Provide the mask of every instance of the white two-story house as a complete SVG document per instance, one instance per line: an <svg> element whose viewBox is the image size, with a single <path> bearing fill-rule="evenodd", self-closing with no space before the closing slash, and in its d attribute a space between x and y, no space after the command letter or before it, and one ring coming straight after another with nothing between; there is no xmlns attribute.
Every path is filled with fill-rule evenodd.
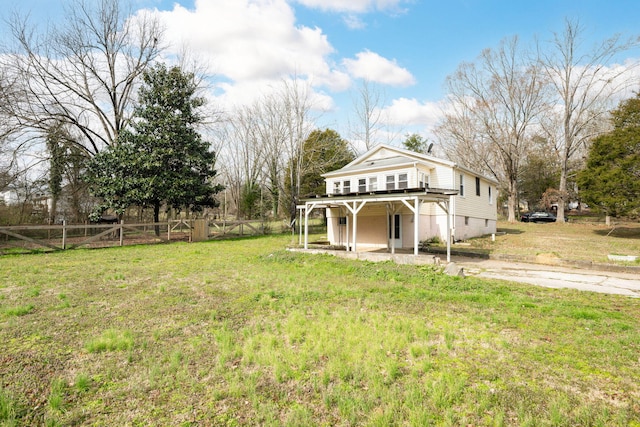
<svg viewBox="0 0 640 427"><path fill-rule="evenodd" d="M326 182L326 193L305 199L301 209L307 220L313 209L326 209L328 238L331 245L344 246L348 250L386 248L392 253L397 248L412 248L417 255L420 242L436 237L449 244L453 241L462 240L496 232L497 210L497 182L449 161L387 145L378 145L342 168L323 175ZM307 245L307 233L305 229L305 248Z"/></svg>

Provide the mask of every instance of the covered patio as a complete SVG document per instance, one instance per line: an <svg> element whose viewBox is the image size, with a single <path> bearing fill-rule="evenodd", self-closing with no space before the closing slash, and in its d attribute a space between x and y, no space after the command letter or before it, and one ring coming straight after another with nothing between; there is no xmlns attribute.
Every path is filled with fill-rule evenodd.
<svg viewBox="0 0 640 427"><path fill-rule="evenodd" d="M454 197L458 194L457 190L434 189L428 188L414 188L410 189L373 191L365 193L335 194L320 195L313 198L304 199L304 205L299 205L300 224L304 224L304 235L300 226L300 241L304 240L304 248L308 250L308 229L309 217L314 209L339 208L346 212L346 250L353 252L358 251L358 215L365 206L383 206L389 221L385 221L387 229L387 236L396 226L396 213L406 207L413 215L413 255L419 255L420 217L421 207L426 203L433 203L440 207L446 214L446 230L447 262L450 261L451 232L452 216L454 208ZM396 249L391 239L387 239L387 251L394 255Z"/></svg>

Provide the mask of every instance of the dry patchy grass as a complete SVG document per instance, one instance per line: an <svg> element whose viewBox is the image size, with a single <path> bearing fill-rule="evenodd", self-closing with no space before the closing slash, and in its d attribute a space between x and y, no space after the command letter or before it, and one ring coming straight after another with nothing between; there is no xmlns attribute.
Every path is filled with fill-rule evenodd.
<svg viewBox="0 0 640 427"><path fill-rule="evenodd" d="M640 255L640 223L627 223L616 225L615 229L602 224L581 222L581 223L550 224L514 223L500 222L497 227L499 232L494 243L489 236L471 240L471 247L486 253L519 255L524 256L534 256L542 254L550 254L559 258L598 262L609 262L607 254L630 255Z"/></svg>

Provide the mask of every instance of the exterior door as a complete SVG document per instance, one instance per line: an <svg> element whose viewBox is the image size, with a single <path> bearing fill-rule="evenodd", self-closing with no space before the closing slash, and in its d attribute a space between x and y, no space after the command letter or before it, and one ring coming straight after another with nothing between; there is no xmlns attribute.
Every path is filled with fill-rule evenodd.
<svg viewBox="0 0 640 427"><path fill-rule="evenodd" d="M402 229L401 214L389 215L389 235L388 237L390 241L390 246L391 244L396 248L402 248Z"/></svg>

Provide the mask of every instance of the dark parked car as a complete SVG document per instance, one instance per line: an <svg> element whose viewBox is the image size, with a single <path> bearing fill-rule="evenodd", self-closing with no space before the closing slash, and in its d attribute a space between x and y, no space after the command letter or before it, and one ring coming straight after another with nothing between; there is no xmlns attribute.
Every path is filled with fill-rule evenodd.
<svg viewBox="0 0 640 427"><path fill-rule="evenodd" d="M556 216L551 213L545 212L532 212L534 213L529 213L521 215L521 221L524 222L545 223L552 222L556 222Z"/></svg>

